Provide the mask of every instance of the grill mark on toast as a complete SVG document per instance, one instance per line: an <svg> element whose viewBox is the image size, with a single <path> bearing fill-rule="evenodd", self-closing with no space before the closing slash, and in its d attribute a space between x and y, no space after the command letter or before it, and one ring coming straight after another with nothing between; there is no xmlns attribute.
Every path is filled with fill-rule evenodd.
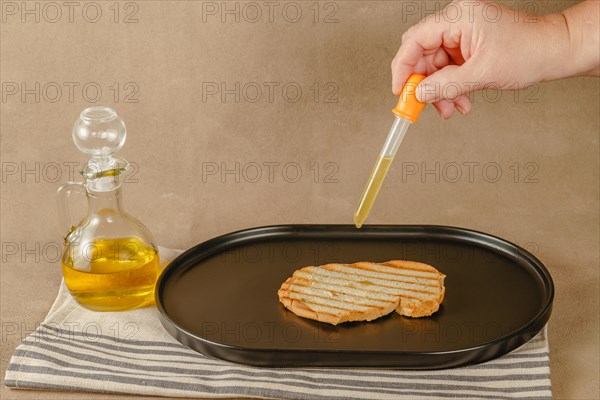
<svg viewBox="0 0 600 400"><path fill-rule="evenodd" d="M314 279L314 277L302 278L294 277L292 281L294 284L313 287L318 289L331 290L340 293L369 298L382 301L396 301L397 297L396 295L388 294L387 293L364 290L354 288L336 284L332 278L331 280L325 279Z"/></svg>
<svg viewBox="0 0 600 400"><path fill-rule="evenodd" d="M301 270L294 273L294 278L299 278L311 280L317 282L330 283L345 287L348 287L352 289L365 290L383 294L395 296L396 293L394 288L377 286L370 283L368 284L362 283L358 280L351 280L346 278L341 275L336 275L324 273L320 273L320 271L310 272L306 272Z"/></svg>
<svg viewBox="0 0 600 400"><path fill-rule="evenodd" d="M306 267L300 271L303 271L321 275L325 275L342 279L351 280L357 282L367 282L366 285L370 285L376 282L382 283L382 286L393 287L398 287L398 284L412 284L426 287L432 293L439 291L439 286L432 285L433 281L427 281L424 284L421 278L409 279L403 281L383 279L357 273L347 273L329 269L328 268L312 267ZM388 285L389 282L393 282L391 286ZM439 285L439 281L435 282ZM356 271L360 273L360 270Z"/></svg>
<svg viewBox="0 0 600 400"><path fill-rule="evenodd" d="M439 293L423 292L407 289L400 287L386 287L378 285L376 281L367 285L362 284L358 281L342 279L343 278L333 278L316 274L314 274L310 279L314 281L329 284L328 282L335 282L337 285L366 290L373 294L371 297L375 297L379 295L397 296L402 295L407 297L426 300L439 298Z"/></svg>
<svg viewBox="0 0 600 400"><path fill-rule="evenodd" d="M412 298L422 300L430 300L437 299L441 293L438 291L434 293L430 292L421 292L414 290L405 289L400 287L394 287L384 286L377 284L377 280L373 280L373 282L367 285L357 280L352 280L339 277L333 277L316 273L311 273L299 272L293 276L294 281L299 278L305 280L318 283L322 282L322 286L326 286L328 287L333 285L366 292L373 298L379 299L377 295L386 296L394 296L396 297L401 295L408 298Z"/></svg>
<svg viewBox="0 0 600 400"><path fill-rule="evenodd" d="M421 299L430 299L437 298L440 292L439 288L430 287L433 289L426 290L408 289L403 285L407 282L389 281L368 276L355 274L336 272L338 271L324 270L323 268L309 267L308 266L310 274L316 275L327 276L349 282L345 285L352 287L352 285L356 286L358 284L363 289L371 291L382 291L385 293L395 295L401 292L413 297ZM365 284L362 282L369 282L369 284ZM409 294L413 292L413 296Z"/></svg>
<svg viewBox="0 0 600 400"><path fill-rule="evenodd" d="M345 302L332 299L328 299L308 294L299 293L291 291L288 291L288 296L290 299L299 300L305 303L313 303L340 309L343 310L364 312L368 311L370 307L356 304L346 303Z"/></svg>
<svg viewBox="0 0 600 400"><path fill-rule="evenodd" d="M403 282L416 283L427 286L439 287L439 276L432 277L428 277L409 275L384 273L364 268L356 268L352 266L347 266L335 264L330 264L322 266L322 268L346 274L351 274L365 276L397 282Z"/></svg>
<svg viewBox="0 0 600 400"><path fill-rule="evenodd" d="M307 301L303 301L302 304L306 307L313 310L318 313L323 313L331 315L342 320L347 320L351 310L340 309L333 307L320 304L314 303Z"/></svg>
<svg viewBox="0 0 600 400"><path fill-rule="evenodd" d="M349 303L357 305L382 308L389 307L391 303L397 303L399 299L397 298L393 301L382 301L361 297L325 290L313 288L295 284L293 281L289 288L290 293L291 292L323 298L327 300L335 300Z"/></svg>
<svg viewBox="0 0 600 400"><path fill-rule="evenodd" d="M410 263L400 262L374 263L368 262L360 262L351 265L351 268L363 269L388 274L404 276L413 276L434 279L439 279L439 272L431 267L431 269L415 266ZM346 266L342 264L330 264L333 265L339 265Z"/></svg>
<svg viewBox="0 0 600 400"><path fill-rule="evenodd" d="M441 287L439 279L433 280L434 279L406 276L392 276L388 274L379 274L368 270L349 268L350 269L332 268L329 266L324 266L322 267L307 267L311 271L315 269L328 271L334 273L341 274L338 276L359 276L364 280L379 279L386 282L408 283L430 287L433 289Z"/></svg>

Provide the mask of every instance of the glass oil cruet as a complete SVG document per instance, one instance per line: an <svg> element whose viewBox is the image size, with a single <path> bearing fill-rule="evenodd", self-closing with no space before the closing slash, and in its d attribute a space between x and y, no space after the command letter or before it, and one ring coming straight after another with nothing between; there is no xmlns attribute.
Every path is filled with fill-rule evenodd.
<svg viewBox="0 0 600 400"><path fill-rule="evenodd" d="M69 182L58 189L59 216L62 225L67 231L62 262L62 270L66 285L75 300L84 307L97 311L115 311L131 309L150 303L153 299L154 288L159 272L159 259L158 248L152 235L142 223L124 211L122 203L120 176L126 172L129 165L127 161L114 155L123 147L126 137L126 127L115 111L107 107L93 107L83 110L73 127L72 136L76 147L90 158L81 170L84 182ZM75 193L86 195L88 202L88 215L76 226L71 225L68 204L70 195Z"/></svg>

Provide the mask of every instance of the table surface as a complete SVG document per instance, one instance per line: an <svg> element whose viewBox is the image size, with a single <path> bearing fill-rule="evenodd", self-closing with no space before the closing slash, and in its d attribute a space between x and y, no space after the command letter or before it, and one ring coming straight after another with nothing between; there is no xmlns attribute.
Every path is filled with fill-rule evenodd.
<svg viewBox="0 0 600 400"><path fill-rule="evenodd" d="M598 366L598 329L594 315L598 315L597 296L593 295L598 292L598 281L591 282L584 277L597 274L597 267L590 261L583 261L573 268L578 270L577 274L566 271L553 263L547 263L553 275L557 291L554 310L549 325L549 334L551 353L551 367L553 390L556 398L597 398L598 382L593 376ZM4 315L11 315L3 318L2 375L12 352L19 342L41 322L56 293L60 275L55 268L51 274L50 284L37 288L33 299L30 291L22 290L9 298L3 297L3 305ZM128 397L102 394L63 393L22 390L12 390L2 386L0 390L0 399L60 399L109 398L119 399ZM23 287L22 283L27 278L21 269L4 266L2 274L2 287ZM20 321L17 332L13 332L14 324L10 323L11 319ZM589 260L589 255L583 253L585 258ZM578 240L586 240L582 236Z"/></svg>

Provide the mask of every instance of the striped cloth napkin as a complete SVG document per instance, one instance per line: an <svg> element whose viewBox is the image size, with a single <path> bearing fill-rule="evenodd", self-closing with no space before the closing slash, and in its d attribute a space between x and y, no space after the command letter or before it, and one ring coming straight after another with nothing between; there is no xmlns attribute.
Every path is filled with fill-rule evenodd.
<svg viewBox="0 0 600 400"><path fill-rule="evenodd" d="M157 308L150 307L119 313L95 313L80 307L71 297L63 282L55 302L43 323L17 347L7 368L4 384L12 388L37 389L199 398L246 397L292 399L442 399L446 398L505 399L519 398L552 399L551 391L548 346L546 329L524 346L498 359L479 365L448 370L426 371L413 371L386 369L269 369L246 366L209 358L182 345L170 336L160 325ZM162 259L165 263L180 252L168 249L160 249Z"/></svg>

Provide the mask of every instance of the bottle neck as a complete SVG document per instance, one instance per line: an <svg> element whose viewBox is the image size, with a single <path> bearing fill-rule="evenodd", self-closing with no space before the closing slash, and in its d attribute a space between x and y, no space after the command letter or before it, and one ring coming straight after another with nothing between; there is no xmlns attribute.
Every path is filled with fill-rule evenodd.
<svg viewBox="0 0 600 400"><path fill-rule="evenodd" d="M95 213L101 210L106 209L112 209L120 211L123 211L121 191L121 187L119 186L114 189L107 191L96 191L88 189L89 209L90 213Z"/></svg>

